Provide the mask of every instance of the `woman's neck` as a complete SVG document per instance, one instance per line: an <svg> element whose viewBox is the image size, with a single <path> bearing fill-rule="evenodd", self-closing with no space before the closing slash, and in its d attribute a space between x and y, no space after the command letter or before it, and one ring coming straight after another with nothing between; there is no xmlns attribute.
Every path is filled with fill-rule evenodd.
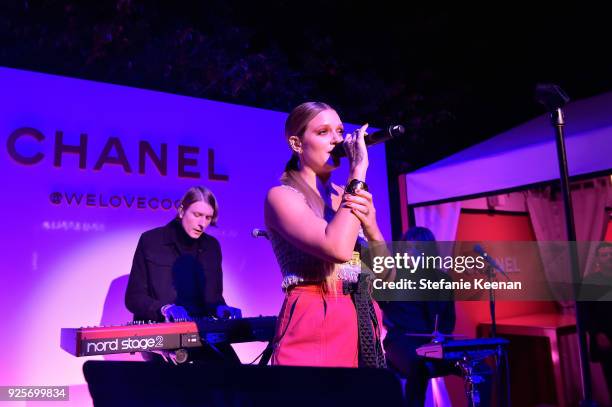
<svg viewBox="0 0 612 407"><path fill-rule="evenodd" d="M318 192L320 196L325 196L324 192L329 189L329 185L331 174L318 175L311 169L307 167L302 167L298 173L299 175L313 190Z"/></svg>

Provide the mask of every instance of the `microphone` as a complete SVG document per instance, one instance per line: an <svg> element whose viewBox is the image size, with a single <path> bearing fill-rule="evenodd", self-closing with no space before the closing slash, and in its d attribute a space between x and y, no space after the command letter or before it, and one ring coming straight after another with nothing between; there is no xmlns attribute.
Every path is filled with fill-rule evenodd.
<svg viewBox="0 0 612 407"><path fill-rule="evenodd" d="M544 84L538 84L536 87L536 99L540 104L544 105L546 109L550 112L552 112L562 107L569 102L570 98L558 85L546 83Z"/></svg>
<svg viewBox="0 0 612 407"><path fill-rule="evenodd" d="M254 228L251 233L253 238L256 238L263 237L269 240L269 235L267 231L262 229Z"/></svg>
<svg viewBox="0 0 612 407"><path fill-rule="evenodd" d="M475 253L476 253L483 257L488 264L492 267L497 270L505 277L509 280L511 280L510 279L503 269L499 266L495 260L491 257L488 254L481 245L477 244L476 244L473 249Z"/></svg>
<svg viewBox="0 0 612 407"><path fill-rule="evenodd" d="M391 139L402 137L406 131L402 125L391 125L386 128L382 129L370 134L365 134L364 138L366 146L370 147L369 146L381 143ZM342 143L336 145L331 152L331 155L337 158L343 157L347 156Z"/></svg>

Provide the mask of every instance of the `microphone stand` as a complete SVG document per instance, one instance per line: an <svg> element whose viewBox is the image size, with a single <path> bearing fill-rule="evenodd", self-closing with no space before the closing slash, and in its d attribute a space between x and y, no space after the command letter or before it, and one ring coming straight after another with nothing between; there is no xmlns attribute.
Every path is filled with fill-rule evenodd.
<svg viewBox="0 0 612 407"><path fill-rule="evenodd" d="M496 336L496 318L495 293L493 288L492 283L495 278L495 268L508 280L510 280L510 278L504 271L501 267L497 265L495 261L489 256L485 250L480 247L478 244L476 252L483 257L486 262L487 266L485 273L487 277L489 284L489 304L491 320L491 326L490 337L495 338Z"/></svg>
<svg viewBox="0 0 612 407"><path fill-rule="evenodd" d="M490 337L495 339L496 335L496 324L495 299L495 295L494 291L492 287L492 283L495 276L495 271L493 267L488 263L487 271L487 275L489 283L489 303L491 322L491 326Z"/></svg>
<svg viewBox="0 0 612 407"><path fill-rule="evenodd" d="M557 155L560 177L560 182L564 205L567 237L569 245L570 263L575 297L578 298L579 284L581 280L576 243L576 233L573 210L569 185L569 176L564 135L564 117L562 108L570 99L561 88L552 84L539 84L536 88L536 100L544 105L550 114L551 118L551 123L555 131ZM581 302L576 301L576 326L579 348L579 366L581 375L582 393L581 407L594 407L598 405L592 400L592 382L588 356L588 350L586 340L586 333L583 326L584 310Z"/></svg>
<svg viewBox="0 0 612 407"><path fill-rule="evenodd" d="M507 369L508 363L506 352L501 345L498 347L495 359L494 386L496 388L498 401L498 406L502 406L502 401L504 406L510 405L509 377L507 373L505 378L507 385L505 389L505 401L502 395L500 380L500 368L502 356ZM491 323L490 337L495 338L497 334L496 327L496 306L495 293L492 287L492 283L495 277L495 268L491 262L488 255L484 256L487 266L486 273L489 283L489 304ZM500 267L499 272L508 279L510 279Z"/></svg>

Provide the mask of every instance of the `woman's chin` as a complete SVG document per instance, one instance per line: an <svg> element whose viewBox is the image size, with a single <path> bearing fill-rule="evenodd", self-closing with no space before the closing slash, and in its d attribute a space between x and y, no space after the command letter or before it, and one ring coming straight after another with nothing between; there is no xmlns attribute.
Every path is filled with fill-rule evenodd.
<svg viewBox="0 0 612 407"><path fill-rule="evenodd" d="M335 158L330 157L327 161L322 164L318 165L316 170L315 171L319 176L323 176L328 175L335 170L340 166L340 160Z"/></svg>
<svg viewBox="0 0 612 407"><path fill-rule="evenodd" d="M330 171L335 169L339 167L340 165L340 159L339 157L331 156L330 157L325 164L325 167L329 169Z"/></svg>

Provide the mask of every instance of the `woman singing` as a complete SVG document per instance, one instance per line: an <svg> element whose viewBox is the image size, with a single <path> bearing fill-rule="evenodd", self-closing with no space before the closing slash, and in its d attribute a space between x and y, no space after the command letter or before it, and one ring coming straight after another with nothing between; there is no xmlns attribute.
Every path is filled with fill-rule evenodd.
<svg viewBox="0 0 612 407"><path fill-rule="evenodd" d="M270 189L265 202L265 221L273 248L283 275L282 285L286 295L277 326L272 363L276 365L293 365L355 367L361 366L384 367L384 359L380 345L380 311L371 302L365 273L361 273L359 254L354 251L358 240L365 243L361 231L369 244L385 241L376 222L376 212L365 182L368 165L368 155L364 140L367 124L345 137L343 124L335 110L325 103L307 102L296 107L289 115L285 124L285 136L292 151L292 155L281 178L281 185ZM346 189L332 183L329 177L340 161L330 154L333 148L342 142L351 167Z"/></svg>

